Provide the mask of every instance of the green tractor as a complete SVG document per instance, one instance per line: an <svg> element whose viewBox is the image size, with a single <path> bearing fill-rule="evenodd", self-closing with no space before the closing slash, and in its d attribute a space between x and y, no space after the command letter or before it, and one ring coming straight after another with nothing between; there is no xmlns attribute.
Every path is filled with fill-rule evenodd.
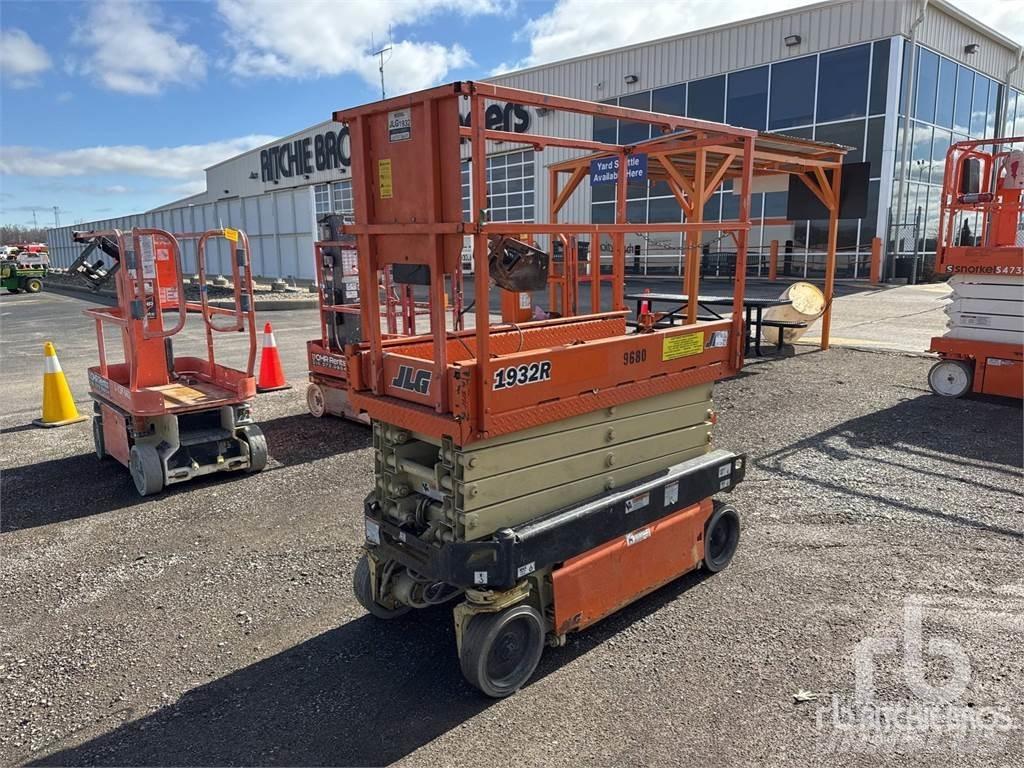
<svg viewBox="0 0 1024 768"><path fill-rule="evenodd" d="M32 261L37 263L24 263L14 259L0 261L0 286L6 289L9 293L16 294L23 291L29 293L37 293L43 289L43 281L47 274L48 264L40 259L33 257Z"/></svg>

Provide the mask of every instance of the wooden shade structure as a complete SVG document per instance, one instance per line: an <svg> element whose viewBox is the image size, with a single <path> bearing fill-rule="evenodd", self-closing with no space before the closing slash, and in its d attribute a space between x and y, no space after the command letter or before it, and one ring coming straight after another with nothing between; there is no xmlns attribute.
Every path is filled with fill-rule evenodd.
<svg viewBox="0 0 1024 768"><path fill-rule="evenodd" d="M618 153L600 152L549 165L549 222L557 222L559 214L574 192L589 175L591 160L619 155L620 167L626 168L627 155L642 153L648 156L647 175L652 182L665 182L685 215L684 245L685 259L683 292L691 297L698 295L702 231L720 230L732 237L738 249L751 226L745 210L741 210L739 221L703 222L704 205L724 181L743 182L744 140L735 135L735 127L717 131L712 124L697 121L697 125L631 145L624 145ZM800 179L828 211L828 240L824 287L825 310L822 320L821 349L828 349L835 274L841 179L843 159L849 148L780 134L760 132L753 137L752 177L790 175ZM616 222L626 221L626 187L619 183L616 192ZM574 287L568 281L568 267L563 274L552 279L562 294L563 307ZM687 323L696 321L697 303L691 300L687 308ZM742 295L745 279L738 265L735 284L737 294ZM590 281L595 303L601 280L595 273ZM613 252L618 253L623 247L622 241L613 244ZM623 290L616 288L616 302Z"/></svg>

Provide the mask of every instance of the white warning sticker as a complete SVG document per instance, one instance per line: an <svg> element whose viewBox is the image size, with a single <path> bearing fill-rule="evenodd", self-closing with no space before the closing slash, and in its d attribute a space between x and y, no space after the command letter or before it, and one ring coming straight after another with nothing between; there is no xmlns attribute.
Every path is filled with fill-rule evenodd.
<svg viewBox="0 0 1024 768"><path fill-rule="evenodd" d="M625 511L628 515L630 513L648 506L650 499L649 493L645 492L626 500L625 505Z"/></svg>
<svg viewBox="0 0 1024 768"><path fill-rule="evenodd" d="M632 546L651 537L652 533L651 529L649 527L627 534L626 541L627 546Z"/></svg>
<svg viewBox="0 0 1024 768"><path fill-rule="evenodd" d="M672 506L678 502L679 494L679 482L675 481L665 486L664 495L664 503L665 507Z"/></svg>
<svg viewBox="0 0 1024 768"><path fill-rule="evenodd" d="M488 582L488 571L474 571L474 584L479 585L486 585Z"/></svg>

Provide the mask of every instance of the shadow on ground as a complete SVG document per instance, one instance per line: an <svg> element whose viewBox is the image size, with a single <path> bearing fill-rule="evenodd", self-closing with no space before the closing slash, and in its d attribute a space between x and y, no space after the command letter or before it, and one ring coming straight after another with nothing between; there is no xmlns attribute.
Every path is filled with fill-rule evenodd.
<svg viewBox="0 0 1024 768"><path fill-rule="evenodd" d="M1004 398L984 397L955 400L924 394L841 424L756 459L755 466L768 474L812 484L846 497L855 497L913 514L986 531L1024 541L1024 531L996 524L986 519L992 511L981 500L988 494L1017 494L1024 483L1024 435L1021 430L1021 403ZM976 518L910 503L898 497L902 488L888 486L884 481L895 468L902 477L917 476L938 487L951 483L967 484L980 496ZM876 481L848 483L843 467L858 464L857 477ZM809 451L830 459L826 463L806 461Z"/></svg>
<svg viewBox="0 0 1024 768"><path fill-rule="evenodd" d="M386 765L403 757L488 708L493 703L463 681L459 670L449 606L442 606L385 623L365 615L292 648L187 692L173 705L85 742L39 758L35 765ZM701 571L685 576L586 631L573 636L565 648L546 650L533 684L700 584L708 575Z"/></svg>
<svg viewBox="0 0 1024 768"><path fill-rule="evenodd" d="M128 470L112 457L101 461L91 452L4 470L0 493L0 533L29 528L130 508L145 501L136 491ZM306 413L259 422L268 440L271 463L266 472L275 472L335 455L369 447L373 443L370 429L363 425L334 418L316 419ZM216 483L231 482L230 476L213 475L171 487L163 492L163 496L185 493Z"/></svg>

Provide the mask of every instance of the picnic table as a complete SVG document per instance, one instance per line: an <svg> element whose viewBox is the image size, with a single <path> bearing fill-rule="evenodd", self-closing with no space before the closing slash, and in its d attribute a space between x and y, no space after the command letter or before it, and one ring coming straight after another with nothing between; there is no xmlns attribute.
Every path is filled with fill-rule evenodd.
<svg viewBox="0 0 1024 768"><path fill-rule="evenodd" d="M780 342L782 327L797 327L798 323L770 322L763 320L763 313L765 309L773 307L791 305L793 301L786 299L756 298L743 297L743 301L746 317L745 355L749 355L751 344L753 344L756 356L762 356L762 330L764 325L780 326ZM635 300L638 319L642 302L647 301L652 311L655 304L676 305L667 313L658 321L668 320L668 326L675 325L676 318L682 321L680 314L690 302L688 296L684 294L652 293L633 293L625 295L627 300ZM732 296L697 295L697 305L705 314L698 314L698 319L703 320L725 319L711 307L732 306L734 301Z"/></svg>

